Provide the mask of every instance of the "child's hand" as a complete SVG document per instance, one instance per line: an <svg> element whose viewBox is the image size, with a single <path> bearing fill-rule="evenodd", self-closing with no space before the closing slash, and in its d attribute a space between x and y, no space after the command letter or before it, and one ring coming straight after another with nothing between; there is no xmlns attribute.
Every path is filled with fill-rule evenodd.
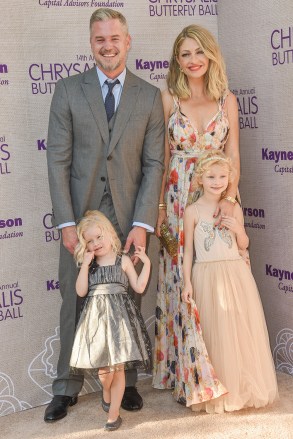
<svg viewBox="0 0 293 439"><path fill-rule="evenodd" d="M242 224L239 223L235 217L227 216L222 216L221 225L222 226L223 226L230 230L236 234L242 233L244 228Z"/></svg>
<svg viewBox="0 0 293 439"><path fill-rule="evenodd" d="M192 286L193 285L189 284L185 286L184 287L181 294L182 301L186 303L191 303L192 295L193 291Z"/></svg>
<svg viewBox="0 0 293 439"><path fill-rule="evenodd" d="M151 264L149 259L145 252L145 247L141 246L137 246L137 247L134 253L134 257L138 260L140 260L143 262L143 266L139 275L136 271L133 263L129 256L125 255L122 256L122 268L125 272L129 280L130 285L136 293L141 294L145 291L149 279Z"/></svg>
<svg viewBox="0 0 293 439"><path fill-rule="evenodd" d="M143 263L150 261L148 257L145 252L145 247L139 246L137 246L137 248L134 252L134 256L138 257Z"/></svg>
<svg viewBox="0 0 293 439"><path fill-rule="evenodd" d="M86 250L84 254L82 265L87 265L88 267L91 263L94 257L94 251L89 252L89 251Z"/></svg>

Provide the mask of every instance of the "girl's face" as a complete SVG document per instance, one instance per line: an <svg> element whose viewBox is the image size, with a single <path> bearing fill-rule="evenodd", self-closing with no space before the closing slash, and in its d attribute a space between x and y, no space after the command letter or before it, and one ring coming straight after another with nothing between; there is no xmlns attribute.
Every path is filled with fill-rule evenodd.
<svg viewBox="0 0 293 439"><path fill-rule="evenodd" d="M86 242L86 248L89 252L94 251L95 257L103 256L109 253L112 249L111 242L107 233L103 233L101 229L98 225L92 224L83 234L84 238Z"/></svg>
<svg viewBox="0 0 293 439"><path fill-rule="evenodd" d="M227 165L212 164L203 174L200 180L201 185L202 184L205 194L221 195L226 189L229 183L229 169Z"/></svg>
<svg viewBox="0 0 293 439"><path fill-rule="evenodd" d="M209 64L209 60L204 53L202 49L194 39L187 37L183 42L180 47L178 55L178 62L181 68L186 75L188 79L197 78L203 77L207 71Z"/></svg>

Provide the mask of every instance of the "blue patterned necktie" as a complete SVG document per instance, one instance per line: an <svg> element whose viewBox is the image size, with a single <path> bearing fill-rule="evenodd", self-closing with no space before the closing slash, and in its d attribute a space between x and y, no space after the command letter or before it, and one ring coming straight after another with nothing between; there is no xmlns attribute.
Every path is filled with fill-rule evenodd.
<svg viewBox="0 0 293 439"><path fill-rule="evenodd" d="M108 87L108 92L105 99L105 106L107 117L108 122L109 122L113 115L115 110L115 99L112 91L115 85L118 84L119 84L119 80L117 79L113 82L105 81Z"/></svg>

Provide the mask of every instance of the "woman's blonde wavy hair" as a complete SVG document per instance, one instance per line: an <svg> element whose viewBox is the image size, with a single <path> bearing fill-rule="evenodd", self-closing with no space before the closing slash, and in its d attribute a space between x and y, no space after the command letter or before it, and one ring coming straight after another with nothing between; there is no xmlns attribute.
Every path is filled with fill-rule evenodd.
<svg viewBox="0 0 293 439"><path fill-rule="evenodd" d="M233 166L230 158L226 156L222 151L212 150L207 152L202 155L197 163L197 167L193 179L193 186L197 188L202 188L202 184L201 179L203 175L212 165L217 164L224 167L228 167L229 177L229 183L231 183L235 176L235 170Z"/></svg>
<svg viewBox="0 0 293 439"><path fill-rule="evenodd" d="M77 234L79 242L75 248L74 257L76 261L78 266L80 266L83 260L86 249L86 242L84 238L84 233L89 227L93 226L97 226L101 229L101 233L108 236L111 242L112 247L113 251L117 254L121 252L121 242L112 224L104 214L97 210L90 210L85 213L83 218L78 222L77 227Z"/></svg>
<svg viewBox="0 0 293 439"><path fill-rule="evenodd" d="M198 25L189 25L182 30L175 40L167 77L167 84L169 91L171 94L184 99L190 97L191 94L186 75L180 70L178 60L179 51L182 44L185 39L188 38L195 40L209 60L209 66L204 78L204 82L205 92L208 97L217 101L221 98L228 89L228 80L227 80L225 63L218 44L212 34L206 29Z"/></svg>

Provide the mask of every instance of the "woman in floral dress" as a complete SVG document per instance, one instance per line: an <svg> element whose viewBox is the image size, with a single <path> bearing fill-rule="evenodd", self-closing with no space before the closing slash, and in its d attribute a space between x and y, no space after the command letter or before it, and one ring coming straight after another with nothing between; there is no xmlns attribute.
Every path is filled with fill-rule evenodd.
<svg viewBox="0 0 293 439"><path fill-rule="evenodd" d="M222 150L231 158L237 174L227 190L226 196L219 204L214 214L217 223L221 222L221 215L231 215L234 207L240 173L239 156L239 133L237 99L228 89L224 63L218 44L208 30L196 25L190 25L182 30L175 41L167 80L168 89L163 94L163 101L166 125L166 165L159 206L159 215L156 232L160 237L160 226L164 222L168 225L170 232L178 239L178 253L173 257L169 256L165 248L161 248L160 253L159 276L156 315L154 365L153 376L153 387L160 389L173 389L176 400L188 406L219 397L226 391L218 380L208 357L202 337L197 311L181 301L183 275L182 271L184 238L183 233L183 217L186 206L197 199L199 195L191 185L191 181L199 156L208 149Z"/></svg>

